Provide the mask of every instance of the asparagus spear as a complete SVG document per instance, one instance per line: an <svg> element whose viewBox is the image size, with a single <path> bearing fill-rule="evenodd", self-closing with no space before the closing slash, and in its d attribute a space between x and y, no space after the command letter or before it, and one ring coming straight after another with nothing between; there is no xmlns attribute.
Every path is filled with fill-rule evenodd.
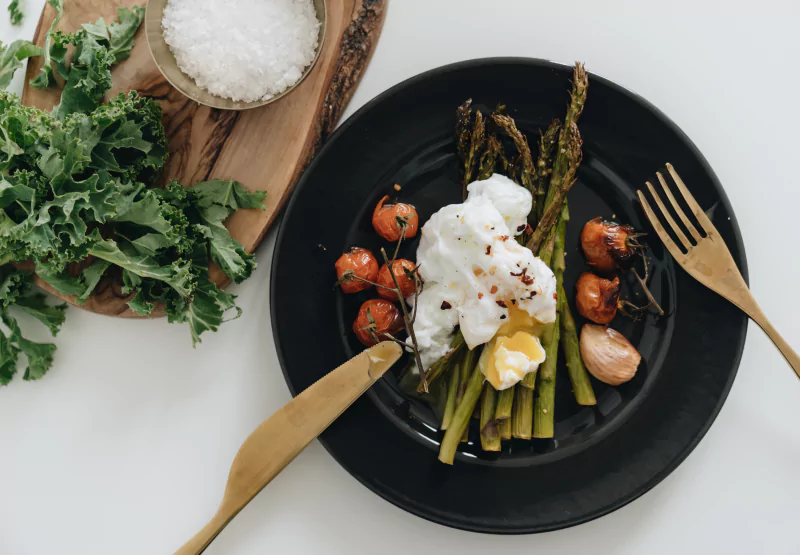
<svg viewBox="0 0 800 555"><path fill-rule="evenodd" d="M477 350L475 349L471 350L467 349L462 360L460 367L459 387L457 393L457 403L460 403L465 391L468 380L476 363L476 358Z"/></svg>
<svg viewBox="0 0 800 555"><path fill-rule="evenodd" d="M495 168L499 165L500 171L499 173L501 173L513 179L512 172L511 164L506 156L504 149L502 149L502 142L501 144L501 148L497 155Z"/></svg>
<svg viewBox="0 0 800 555"><path fill-rule="evenodd" d="M539 149L539 154L536 162L535 177L535 218L533 218L534 210L529 217L529 224L535 228L544 210L544 203L547 184L552 173L553 153L561 126L560 120L556 117L550 124L543 134L540 130Z"/></svg>
<svg viewBox="0 0 800 555"><path fill-rule="evenodd" d="M446 401L444 414L440 428L442 430L446 430L449 425L456 407L461 371L461 363L454 363L450 369Z"/></svg>
<svg viewBox="0 0 800 555"><path fill-rule="evenodd" d="M552 438L554 433L554 409L557 361L558 357L558 346L560 338L560 314L556 313L556 323L552 327L552 334L545 346L546 359L538 371L538 394L536 398L534 410L534 437L541 438ZM564 207L562 217L558 222L552 263L552 267L555 274L557 285L557 291L563 289L563 275L565 267L564 247L566 230L566 223L569 219L568 210Z"/></svg>
<svg viewBox="0 0 800 555"><path fill-rule="evenodd" d="M552 329L551 339L545 347L547 358L538 371L538 386L539 390L534 409L534 431L533 436L539 438L552 438L554 433L554 411L555 381L558 352L558 346L560 337L559 324L560 315L557 315L556 324Z"/></svg>
<svg viewBox="0 0 800 555"><path fill-rule="evenodd" d="M546 265L551 266L552 259L555 246L555 234L551 234L553 235L548 236L547 240L541 247L538 252L538 256Z"/></svg>
<svg viewBox="0 0 800 555"><path fill-rule="evenodd" d="M482 398L480 413L480 437L482 450L496 452L501 450L501 440L497 426L494 417L498 399L498 393L491 384L485 382Z"/></svg>
<svg viewBox="0 0 800 555"><path fill-rule="evenodd" d="M497 159L503 149L502 145L497 137L493 134L488 137L486 149L481 157L478 169L477 179L480 180L488 179L494 172Z"/></svg>
<svg viewBox="0 0 800 555"><path fill-rule="evenodd" d="M584 406L594 406L597 402L587 371L582 360L576 325L562 284L558 291L559 301L559 310L561 330L561 342L565 356L568 373L572 385L573 393L577 403Z"/></svg>
<svg viewBox="0 0 800 555"><path fill-rule="evenodd" d="M500 439L511 439L512 421L512 412L516 386L498 392L498 399L497 406L495 410L495 424L497 428Z"/></svg>
<svg viewBox="0 0 800 555"><path fill-rule="evenodd" d="M561 133L562 137L566 135L567 140L563 151L560 150L555 160L549 188L545 202L545 208L535 230L525 246L536 252L544 241L553 231L554 225L557 221L562 207L568 193L575 181L575 176L582 157L582 140L577 126L573 122L570 127ZM561 141L559 141L559 149L561 149Z"/></svg>
<svg viewBox="0 0 800 555"><path fill-rule="evenodd" d="M473 370L476 367L478 350L477 348L472 350L467 350L461 365L461 377L457 399L457 407L461 400L466 390L466 387ZM468 434L469 426L466 426L462 434L461 443L468 443Z"/></svg>
<svg viewBox="0 0 800 555"><path fill-rule="evenodd" d="M476 110L475 120L470 138L470 143L464 164L464 177L462 185L462 195L465 200L467 196L467 186L473 179L475 169L486 141L485 122L482 112Z"/></svg>
<svg viewBox="0 0 800 555"><path fill-rule="evenodd" d="M531 151L526 138L518 129L514 120L510 117L499 113L496 113L491 115L495 123L507 133L514 143L518 151L518 155L514 164L518 172L518 177L519 183L533 193L534 191L534 180L535 168L532 157Z"/></svg>
<svg viewBox="0 0 800 555"><path fill-rule="evenodd" d="M559 306L558 304L561 338L562 344L569 376L576 401L579 405L590 406L596 405L596 400L590 380L582 359L576 325L564 290L562 276L562 280L558 287ZM569 221L568 203L565 202L562 218L565 221Z"/></svg>
<svg viewBox="0 0 800 555"><path fill-rule="evenodd" d="M425 383L429 385L440 376L445 373L453 359L453 357L459 354L465 346L465 342L460 330L454 337L450 345L450 349L446 354L431 365L425 373L425 381L422 380L417 390L420 394L425 392L424 385Z"/></svg>
<svg viewBox="0 0 800 555"><path fill-rule="evenodd" d="M532 251L536 252L540 245L549 234L559 215L561 206L574 182L574 177L581 160L580 151L582 144L577 126L577 122L582 112L586 100L588 85L588 77L582 63L576 62L573 73L573 84L570 94L571 100L566 113L564 124L559 134L557 151L545 204L546 208L542 213L537 227L527 245Z"/></svg>
<svg viewBox="0 0 800 555"><path fill-rule="evenodd" d="M531 439L532 435L532 427L534 398L534 394L533 390L526 387L515 387L515 397L513 405L513 413L512 418L511 433L514 438L527 439Z"/></svg>
<svg viewBox="0 0 800 555"><path fill-rule="evenodd" d="M454 457L462 435L467 428L474 409L480 397L483 386L484 377L479 367L475 365L469 379L462 399L456 408L452 419L440 446L439 460L446 464L453 464Z"/></svg>
<svg viewBox="0 0 800 555"><path fill-rule="evenodd" d="M494 419L498 421L509 419L511 415L514 397L514 387L512 387L498 392L497 406L495 412Z"/></svg>
<svg viewBox="0 0 800 555"><path fill-rule="evenodd" d="M456 117L456 149L463 168L468 154L469 148L471 131L472 99L468 99L461 105L457 108Z"/></svg>
<svg viewBox="0 0 800 555"><path fill-rule="evenodd" d="M540 249L537 256L546 264L552 267L551 263L553 262L556 239L554 231ZM547 346L554 341L553 335L556 324L554 323L548 325L544 330L542 337L542 343L545 348L546 353L549 358L550 355L547 350ZM536 384L538 370L526 374L522 381L522 386L530 389L534 389ZM569 216L566 208L561 212L564 212L564 217L568 220ZM555 345L558 346L558 339L555 338Z"/></svg>
<svg viewBox="0 0 800 555"><path fill-rule="evenodd" d="M573 72L573 82L572 89L570 93L571 99L565 118L565 129L572 124L577 122L583 110L586 100L588 85L588 76L585 70L584 64L580 62L576 62ZM563 145L559 144L560 148Z"/></svg>
<svg viewBox="0 0 800 555"><path fill-rule="evenodd" d="M546 356L548 359L550 356L550 352L547 347L554 342L557 347L558 343L558 338L553 338L554 330L557 324L553 323L546 326L542 334L542 344L545 350ZM541 370L541 368L526 374L520 383L525 388L533 390L535 388L537 381L537 375ZM546 360L542 365L546 364Z"/></svg>
<svg viewBox="0 0 800 555"><path fill-rule="evenodd" d="M508 418L497 422L497 426L499 435L501 440L506 440L511 439L512 435L512 418Z"/></svg>
<svg viewBox="0 0 800 555"><path fill-rule="evenodd" d="M553 267L555 260L554 254L556 245L556 234L553 233L539 251L538 256L543 262L555 270ZM554 336L558 324L557 321L546 326L542 335L542 344L545 348L546 356L550 357L552 353L548 349L548 345L554 344L556 349L558 344L558 336ZM526 374L522 381L522 386L530 389L534 389L536 384L538 371L539 370ZM569 218L567 208L562 211L567 221ZM555 278L559 279L557 273Z"/></svg>

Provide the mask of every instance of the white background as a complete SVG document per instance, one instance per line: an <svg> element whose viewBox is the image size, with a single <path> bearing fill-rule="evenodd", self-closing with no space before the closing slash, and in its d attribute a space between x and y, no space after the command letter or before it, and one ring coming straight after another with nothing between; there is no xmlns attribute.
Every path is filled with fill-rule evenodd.
<svg viewBox="0 0 800 555"><path fill-rule="evenodd" d="M249 432L290 398L277 361L272 338L268 297L270 262L275 233L270 233L258 252L260 265L252 279L235 289L246 313L192 350L188 329L159 321L123 321L69 309L67 324L58 338L57 366L41 382L23 382L20 376L0 391L0 555L132 555L172 553L216 511L234 453ZM539 1L392 0L380 44L345 117L383 90L421 71L467 58L504 55L541 57L567 63L582 59L590 69L644 96L670 116L700 148L726 188L744 234L753 291L774 323L794 345L800 347L797 234L800 181L797 170L800 111L797 100L800 8L795 0L725 1ZM576 528L536 536L496 537L462 532L435 525L397 509L358 484L315 442L237 517L207 551L210 555L300 554L512 553L663 554L679 553L800 554L797 529L800 512L800 383L762 333L751 325L739 374L726 404L713 428L685 463L647 495L608 516ZM31 38L43 0L22 0L27 13L23 27L11 29L4 12L0 16L0 38Z"/></svg>

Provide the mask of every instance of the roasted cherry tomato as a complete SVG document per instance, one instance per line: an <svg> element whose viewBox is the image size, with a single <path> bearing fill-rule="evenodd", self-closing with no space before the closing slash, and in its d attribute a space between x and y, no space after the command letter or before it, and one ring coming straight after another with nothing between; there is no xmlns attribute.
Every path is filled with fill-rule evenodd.
<svg viewBox="0 0 800 555"><path fill-rule="evenodd" d="M398 308L390 301L383 299L373 299L363 302L353 326L353 330L360 342L367 346L371 346L386 339L381 333L386 333L396 336L405 326L403 318Z"/></svg>
<svg viewBox="0 0 800 555"><path fill-rule="evenodd" d="M378 276L379 266L376 258L369 250L358 247L354 247L349 252L344 254L336 261L335 266L340 286L344 293L355 293L366 289L372 286L371 284L354 278L360 278L375 282Z"/></svg>
<svg viewBox="0 0 800 555"><path fill-rule="evenodd" d="M372 223L375 230L379 235L388 241L393 242L399 241L404 227L405 229L405 238L411 238L416 236L418 228L418 215L416 209L411 205L402 203L390 204L385 204L389 198L387 194L378 203L373 212Z"/></svg>
<svg viewBox="0 0 800 555"><path fill-rule="evenodd" d="M598 324L609 324L615 316L617 311L620 293L620 281L618 276L612 280L604 279L588 272L581 274L576 283L576 303L579 313L584 317Z"/></svg>
<svg viewBox="0 0 800 555"><path fill-rule="evenodd" d="M642 245L635 240L643 234L637 234L631 226L621 225L614 222L605 221L598 217L588 222L584 227L581 234L581 244L588 263L601 273L609 273L617 269L628 269L635 255L641 251Z"/></svg>
<svg viewBox="0 0 800 555"><path fill-rule="evenodd" d="M393 270L403 297L406 298L414 294L416 286L412 272L415 270L415 263L405 259L396 259L393 264ZM395 301L399 300L397 294L393 291L383 288L385 287L396 288L388 267L385 263L380 269L376 283L381 286L377 288L378 294L384 298Z"/></svg>

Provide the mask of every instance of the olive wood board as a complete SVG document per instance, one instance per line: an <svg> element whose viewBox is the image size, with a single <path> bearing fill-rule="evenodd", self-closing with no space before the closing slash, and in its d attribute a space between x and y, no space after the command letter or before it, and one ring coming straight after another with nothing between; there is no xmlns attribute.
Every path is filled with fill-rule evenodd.
<svg viewBox="0 0 800 555"><path fill-rule="evenodd" d="M186 185L216 178L237 180L250 190L266 190L266 210L239 210L225 222L232 235L249 253L254 251L284 205L300 176L336 125L368 63L381 31L388 0L327 0L327 27L321 53L311 73L292 93L266 106L244 111L230 111L208 108L189 99L168 84L152 60L145 36L144 23L139 29L131 56L113 68L113 87L109 95L134 90L159 102L163 110L170 155L160 178L162 183L175 179ZM141 5L144 0L67 0L59 29L70 32L101 17L108 21L115 19L117 7ZM71 303L93 312L120 317L138 317L126 304L130 297L122 294L118 285L109 279L103 280L88 301L79 306L73 298L59 294L37 276L37 284L47 291ZM41 70L42 58L30 59L22 99L24 104L49 110L59 101L60 87L37 91L28 82ZM46 3L32 41L41 46L56 11ZM227 285L227 277L212 263L211 276L218 285Z"/></svg>

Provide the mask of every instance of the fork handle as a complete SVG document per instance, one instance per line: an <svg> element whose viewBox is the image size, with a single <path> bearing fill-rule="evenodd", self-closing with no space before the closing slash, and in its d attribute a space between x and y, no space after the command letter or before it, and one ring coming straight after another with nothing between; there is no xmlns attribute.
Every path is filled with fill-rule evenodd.
<svg viewBox="0 0 800 555"><path fill-rule="evenodd" d="M782 354L799 378L800 378L800 356L794 351L773 326L751 295L749 301L748 306L741 307L748 315L766 334Z"/></svg>

